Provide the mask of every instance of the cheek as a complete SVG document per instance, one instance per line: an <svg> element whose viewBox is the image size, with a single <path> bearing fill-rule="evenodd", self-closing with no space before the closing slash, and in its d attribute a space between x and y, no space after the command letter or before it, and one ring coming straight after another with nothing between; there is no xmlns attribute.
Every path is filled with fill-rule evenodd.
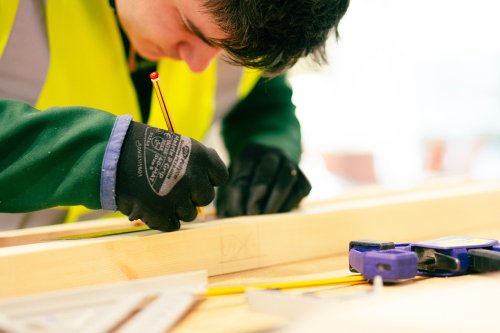
<svg viewBox="0 0 500 333"><path fill-rule="evenodd" d="M186 31L183 25L178 22L170 16L169 18L163 16L156 20L156 24L150 26L147 32L150 40L162 45L175 45L186 41L190 39L191 37L190 33Z"/></svg>
<svg viewBox="0 0 500 333"><path fill-rule="evenodd" d="M153 27L154 29L154 24L148 19L144 19L148 12L142 6L136 6L133 8L124 7L121 11L119 6L118 9L118 14L120 21L121 26L132 43L137 45L138 43L142 43L146 40L150 39L149 36L151 33Z"/></svg>

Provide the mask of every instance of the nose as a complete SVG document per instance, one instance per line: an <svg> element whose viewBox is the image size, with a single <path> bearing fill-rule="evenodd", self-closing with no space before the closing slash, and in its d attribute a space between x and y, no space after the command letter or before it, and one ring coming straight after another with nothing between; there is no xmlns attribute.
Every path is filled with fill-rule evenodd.
<svg viewBox="0 0 500 333"><path fill-rule="evenodd" d="M192 40L194 41L183 42L179 44L178 49L179 54L182 60L185 61L192 72L201 72L207 68L210 63L221 51L220 49L206 44L200 40Z"/></svg>

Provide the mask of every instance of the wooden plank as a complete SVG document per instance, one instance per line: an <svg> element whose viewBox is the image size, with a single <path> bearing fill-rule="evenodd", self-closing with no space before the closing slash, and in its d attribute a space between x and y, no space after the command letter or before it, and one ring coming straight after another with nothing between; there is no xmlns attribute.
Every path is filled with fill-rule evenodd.
<svg viewBox="0 0 500 333"><path fill-rule="evenodd" d="M55 225L46 226L0 232L0 248L4 247L42 242L50 241L57 238L88 233L92 233L104 231L116 230L145 225L140 221L135 221L131 222L123 218L110 218L93 221L85 221L76 223ZM302 208L307 209L315 207L320 207L337 203L356 200L396 195L441 189L461 188L473 182L469 179L450 177L421 183L412 187L404 186L382 187L378 185L362 186L354 188L332 198L311 201L305 200L302 204ZM216 219L214 207L204 207L204 220L209 221Z"/></svg>
<svg viewBox="0 0 500 333"><path fill-rule="evenodd" d="M108 218L110 219L105 219L90 221L85 221L74 223L38 227L23 229L19 229L0 232L0 247L4 247L49 241L59 237L74 235L89 232L96 232L120 229L122 229L144 225L143 221L129 221L123 218Z"/></svg>
<svg viewBox="0 0 500 333"><path fill-rule="evenodd" d="M366 238L392 240L396 242L417 241L452 234L467 234L476 229L496 226L500 218L500 182L469 184L461 188L441 189L349 201L292 213L258 216L250 216L219 220L201 224L194 224L178 232L157 234L141 237L130 237L81 243L77 241L65 243L58 248L49 249L40 244L39 248L23 252L14 253L7 248L0 250L0 297L12 296L59 289L140 278L193 270L207 269L210 276L318 257L346 253L349 240Z"/></svg>

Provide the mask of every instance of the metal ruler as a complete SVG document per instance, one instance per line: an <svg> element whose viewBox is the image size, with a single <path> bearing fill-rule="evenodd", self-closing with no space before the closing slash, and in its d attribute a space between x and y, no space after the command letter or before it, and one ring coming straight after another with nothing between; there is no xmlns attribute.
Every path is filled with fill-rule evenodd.
<svg viewBox="0 0 500 333"><path fill-rule="evenodd" d="M86 333L129 332L139 332L138 327L147 328L147 332L167 332L185 312L205 293L207 285L207 271L196 271L192 272L121 282L109 284L7 299L0 301L0 330L12 333L21 333L36 332L45 333L80 332Z"/></svg>

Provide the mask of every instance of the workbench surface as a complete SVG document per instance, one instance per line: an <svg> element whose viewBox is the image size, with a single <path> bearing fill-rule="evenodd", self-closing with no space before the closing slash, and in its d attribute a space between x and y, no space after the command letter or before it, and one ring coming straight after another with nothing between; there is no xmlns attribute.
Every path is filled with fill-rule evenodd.
<svg viewBox="0 0 500 333"><path fill-rule="evenodd" d="M337 234L331 234L336 228L328 229L330 234L324 236L323 243L330 239L336 244L332 254L317 256L316 248L310 248L312 257L295 261L287 258L286 263L270 264L263 264L252 270L253 264L247 267L243 265L235 266L232 273L217 272L217 274L209 274L209 287L215 287L237 285L251 285L298 280L338 277L354 274L348 271L348 237L361 234L368 235L367 230L362 228L366 220L373 216L372 212L379 207L375 196L370 193L371 200L349 207L349 199L332 210L350 219L340 226ZM435 225L435 229L427 232L433 238L455 234L496 239L500 239L500 214L494 203L500 192L500 184L494 186L490 184L484 193L480 191L465 192L467 196L455 196L454 200L460 205L455 208L461 214L455 214L452 201L446 199L439 199L431 193L432 201L418 201L414 206L407 196L387 204L380 200L388 208L376 216L381 218L392 213L396 206L398 213L408 209L416 213L420 204L433 211L433 220L422 221L422 225L428 228ZM195 332L232 332L236 333L267 332L296 332L289 327L290 320L279 316L252 311L248 308L246 296L242 294L210 297L198 301L194 307L181 319L171 331L176 333ZM500 275L482 274L447 278L417 278L401 283L384 285L383 294L405 298L410 304L414 299L418 307L422 302L418 295L434 294L439 295L436 291L471 286L479 290L486 284L496 296L491 298L497 300L500 295ZM411 242L427 240L419 238L425 233L414 233L418 228L418 218L407 225L403 222L397 234L390 230L385 233L376 230L376 221L370 221L370 230L376 231L375 239L402 242L406 236L414 238L406 240ZM307 293L322 297L334 297L368 290L373 287L369 284L327 286L310 289L283 291L287 293ZM13 268L6 271L13 277L2 277L3 281L29 274L28 268L12 267L17 257L29 263L41 258L30 253L9 255L10 248L0 249L0 265ZM124 249L129 256L133 255L127 247L136 240L124 240L119 242L100 242L96 247L99 251L112 250L113 258L121 262L122 258L117 257L116 249ZM231 225L222 224L217 228L218 234L226 235L221 230L250 225L246 219ZM463 216L461 225L453 226L453 221L446 221L442 226L443 230L440 234L440 222L443 217ZM437 319L423 311L419 316L419 322L428 318L430 327L438 327ZM175 240L175 244L182 239L181 232L168 235L154 235L146 237L166 237L165 241ZM432 312L442 313L443 319L454 315L449 306ZM380 220L384 226L396 225L397 219L388 216L387 220ZM126 276L106 273L116 280L133 279L128 271ZM384 318L385 322L408 322L404 317ZM257 226L258 231L266 223L265 217L260 217ZM365 309L359 306L361 318L369 318ZM395 332L402 328L395 325L391 331L390 324L384 332ZM298 244L289 242L290 251L296 253ZM464 295L462 309L471 306ZM475 209L480 219L477 224L473 222ZM428 307L434 303L445 302L437 296L434 302L429 302ZM93 249L90 245L74 246L82 249ZM27 289L19 288L19 295L26 295ZM322 332L319 328L311 327L310 332ZM61 250L80 253L70 247ZM361 323L353 323L352 332L357 332L356 325ZM468 205L469 196L475 204ZM346 215L342 212L348 209L351 215ZM276 235L276 230L272 229L270 235ZM456 327L451 326L454 332L459 332ZM385 235L389 238L380 239L380 235ZM477 327L488 324L487 320ZM59 252L45 252L52 255ZM446 205L440 206L436 204L441 202ZM314 244L314 240L309 240L308 243ZM458 233L449 233L454 229ZM455 314L461 314L454 308ZM3 288L4 292L11 288ZM358 198L352 201L360 202ZM351 224L351 229L345 230Z"/></svg>
<svg viewBox="0 0 500 333"><path fill-rule="evenodd" d="M286 324L291 323L288 319L273 315L249 311L244 294L234 295L213 297L203 300L176 325L172 333L192 333L196 332L213 333L225 332L230 333L256 333L287 332ZM209 278L209 287L244 284L256 284L297 279L308 279L344 276L352 274L347 268L348 264L347 255L340 255L259 269L223 275ZM492 280L491 273L481 275L469 275L446 278L420 278L396 284L385 285L383 289L384 294L406 297L410 305L413 295L425 294L441 288L454 288L472 284L480 288L486 279ZM295 293L299 292L310 293L320 296L332 296L365 291L372 287L368 284L361 285L320 287L290 291L285 291ZM500 222L498 227L478 230L469 236L500 239ZM499 281L496 289L491 289L491 293L495 296L495 301L500 296L500 275L494 273L493 278ZM430 329L426 332L437 332L431 328L436 323L428 322ZM384 332L399 332L391 329L390 324ZM397 321L399 318L389 318L386 322ZM352 332L357 332L355 323L353 323ZM319 332L312 326L310 332ZM443 308L443 316L446 316L446 308ZM462 301L467 304L467 298ZM415 319L423 314L416 315Z"/></svg>

